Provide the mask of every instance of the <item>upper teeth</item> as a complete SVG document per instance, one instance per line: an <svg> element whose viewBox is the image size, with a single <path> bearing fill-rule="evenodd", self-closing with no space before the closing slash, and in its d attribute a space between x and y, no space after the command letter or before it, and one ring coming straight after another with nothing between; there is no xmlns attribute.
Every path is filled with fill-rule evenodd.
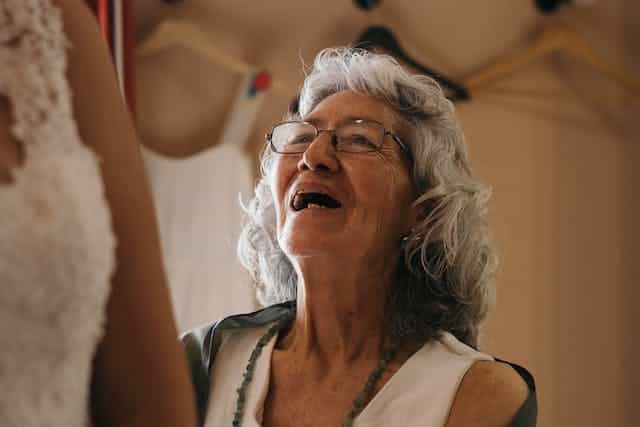
<svg viewBox="0 0 640 427"><path fill-rule="evenodd" d="M336 208L340 207L339 202L335 201L331 196L321 193L317 193L300 190L296 192L291 202L291 205L294 210L298 211L305 208Z"/></svg>

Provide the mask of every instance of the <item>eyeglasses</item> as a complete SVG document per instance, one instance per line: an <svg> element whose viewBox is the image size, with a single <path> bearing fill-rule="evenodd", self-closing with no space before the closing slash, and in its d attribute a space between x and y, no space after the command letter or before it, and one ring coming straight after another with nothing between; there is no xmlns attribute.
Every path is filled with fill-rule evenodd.
<svg viewBox="0 0 640 427"><path fill-rule="evenodd" d="M411 155L406 145L393 133L385 129L381 123L375 121L358 119L341 125L333 129L319 129L314 124L303 121L287 121L279 123L272 127L265 137L271 148L274 152L282 154L297 154L304 153L309 146L315 141L322 132L333 132L332 143L337 151L353 153L361 153L378 151L383 147L385 135L390 135L405 153Z"/></svg>

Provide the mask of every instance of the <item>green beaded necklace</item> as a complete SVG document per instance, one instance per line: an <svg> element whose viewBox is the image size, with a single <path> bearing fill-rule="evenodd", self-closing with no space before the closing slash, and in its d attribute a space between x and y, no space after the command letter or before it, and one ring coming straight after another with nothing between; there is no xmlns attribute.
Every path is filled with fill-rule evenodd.
<svg viewBox="0 0 640 427"><path fill-rule="evenodd" d="M276 333L285 328L291 319L287 318L271 326L265 334L261 337L250 355L240 386L236 390L238 395L236 403L236 407L232 422L233 427L240 427L244 413L246 400L246 390L253 378L256 362L263 349ZM371 397L375 385L380 378L387 367L390 361L394 359L399 346L395 344L387 351L382 356L377 366L370 375L367 380L363 389L354 400L351 409L341 427L352 427L355 419L361 412Z"/></svg>

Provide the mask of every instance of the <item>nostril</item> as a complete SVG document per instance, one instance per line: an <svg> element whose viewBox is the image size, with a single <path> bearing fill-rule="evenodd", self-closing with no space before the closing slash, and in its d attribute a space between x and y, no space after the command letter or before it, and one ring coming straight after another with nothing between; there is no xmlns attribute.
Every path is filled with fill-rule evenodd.
<svg viewBox="0 0 640 427"><path fill-rule="evenodd" d="M327 171L332 170L325 161L316 158L304 156L301 160L299 164L299 169L302 170L323 171Z"/></svg>
<svg viewBox="0 0 640 427"><path fill-rule="evenodd" d="M340 169L339 160L337 154L334 135L330 135L330 139L323 139L323 136L317 138L314 142L309 145L302 155L299 163L298 164L298 171L309 170L321 172L336 172Z"/></svg>

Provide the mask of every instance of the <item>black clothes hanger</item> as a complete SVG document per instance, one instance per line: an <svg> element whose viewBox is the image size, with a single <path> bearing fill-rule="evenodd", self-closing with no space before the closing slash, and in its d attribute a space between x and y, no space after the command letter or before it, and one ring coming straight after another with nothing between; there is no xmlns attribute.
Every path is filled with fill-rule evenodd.
<svg viewBox="0 0 640 427"><path fill-rule="evenodd" d="M446 77L442 74L415 61L402 49L392 32L386 27L379 25L372 25L363 32L358 39L356 47L368 50L372 50L377 47L383 49L407 65L435 79L443 88L448 98L452 101L462 101L470 99L470 93L464 85Z"/></svg>
<svg viewBox="0 0 640 427"><path fill-rule="evenodd" d="M377 7L380 2L380 0L354 0L354 2L358 8L359 8L363 10L370 10L376 7Z"/></svg>
<svg viewBox="0 0 640 427"><path fill-rule="evenodd" d="M551 13L555 11L558 7L565 3L570 3L572 0L535 0L535 3L540 12L545 13Z"/></svg>

